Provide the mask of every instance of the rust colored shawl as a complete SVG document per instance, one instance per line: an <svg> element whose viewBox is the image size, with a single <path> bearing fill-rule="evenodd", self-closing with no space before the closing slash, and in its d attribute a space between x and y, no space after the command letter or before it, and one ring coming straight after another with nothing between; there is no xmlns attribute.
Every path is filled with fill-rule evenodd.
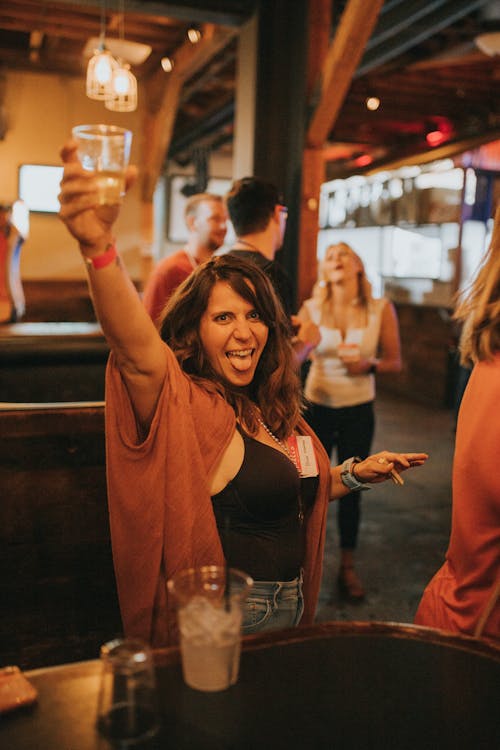
<svg viewBox="0 0 500 750"><path fill-rule="evenodd" d="M190 379L180 368L172 352L165 344L167 374L148 436L143 442L138 442L135 419L128 394L112 354L108 364L106 382L106 438L108 497L113 555L123 625L126 636L142 637L156 647L173 644L177 638L175 606L167 596L166 580L180 570L194 566L224 563L223 554L211 502L208 478L229 443L235 428L235 412L221 396L210 393ZM305 610L302 622L309 623L313 620L320 585L329 487L329 461L318 439L313 435L320 471L320 481L316 501L307 520L306 549L304 564L304 584ZM302 419L298 427L302 434L311 434L310 429Z"/></svg>

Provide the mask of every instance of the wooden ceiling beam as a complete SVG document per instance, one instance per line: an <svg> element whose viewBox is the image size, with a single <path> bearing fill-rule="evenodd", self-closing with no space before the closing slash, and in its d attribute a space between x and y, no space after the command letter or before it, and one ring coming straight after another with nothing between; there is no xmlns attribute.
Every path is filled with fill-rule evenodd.
<svg viewBox="0 0 500 750"><path fill-rule="evenodd" d="M418 165L425 164L432 161L449 158L460 155L469 150L475 149L484 144L492 142L500 138L500 127L483 134L460 139L443 145L430 150L428 149L419 153L415 153L414 149L405 155L390 156L386 159L375 165L373 169L368 169L364 171L364 175L369 176L376 173L382 169L387 170L395 170L405 166Z"/></svg>
<svg viewBox="0 0 500 750"><path fill-rule="evenodd" d="M473 49L469 44L466 51L457 51L456 56L451 53L447 56L439 57L437 56L427 60L422 60L412 63L406 67L408 71L421 71L436 70L439 72L445 66L448 68L454 68L455 78L457 74L456 67L465 67L476 64L481 65L489 60L479 49Z"/></svg>
<svg viewBox="0 0 500 750"><path fill-rule="evenodd" d="M376 24L384 0L372 0L368 3L364 0L349 0L341 18L337 31L328 51L324 66L320 100L312 116L307 135L307 145L312 148L321 146L325 143L339 113L357 67L373 29Z"/></svg>
<svg viewBox="0 0 500 750"><path fill-rule="evenodd" d="M236 28L246 21L255 10L256 0L206 0L202 6L194 0L178 0L174 2L167 0L126 0L126 12L154 16L165 16L190 23L211 23ZM99 0L57 0L59 5L71 7L78 6L82 9L94 9L99 6ZM122 5L121 0L106 0L106 10L120 11Z"/></svg>
<svg viewBox="0 0 500 750"><path fill-rule="evenodd" d="M308 34L309 38L308 49L308 60L306 84L306 92L309 100L315 94L315 87L320 83L320 77L328 51L330 38L330 32L332 20L332 5L331 0L311 0L309 7L309 13Z"/></svg>
<svg viewBox="0 0 500 750"><path fill-rule="evenodd" d="M144 202L152 201L155 188L163 167L170 144L182 89L185 82L208 64L209 60L228 44L237 33L235 29L223 29L207 23L203 28L201 41L196 45L186 42L175 53L175 64L171 73L166 74L161 68L144 83L146 98L146 112L144 126L144 146L142 150L142 160L141 195Z"/></svg>

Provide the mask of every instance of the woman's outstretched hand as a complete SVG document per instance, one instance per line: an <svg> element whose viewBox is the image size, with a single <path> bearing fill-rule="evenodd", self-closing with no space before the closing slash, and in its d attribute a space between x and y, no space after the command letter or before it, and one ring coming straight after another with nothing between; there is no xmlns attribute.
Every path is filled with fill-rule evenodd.
<svg viewBox="0 0 500 750"><path fill-rule="evenodd" d="M423 465L428 458L428 454L424 453L396 453L388 451L381 451L354 465L354 475L360 482L367 483L379 483L393 478L398 484L403 482L397 482L397 476L401 473L411 468ZM396 471L396 477L393 475Z"/></svg>
<svg viewBox="0 0 500 750"><path fill-rule="evenodd" d="M77 144L75 140L70 140L62 148L60 154L64 165L64 169L59 197L60 207L59 215L69 231L82 246L91 249L100 249L110 240L112 226L119 214L120 206L99 206L97 199L97 182L94 173L83 169L77 155ZM137 168L129 165L126 172L126 191L134 182L137 175Z"/></svg>

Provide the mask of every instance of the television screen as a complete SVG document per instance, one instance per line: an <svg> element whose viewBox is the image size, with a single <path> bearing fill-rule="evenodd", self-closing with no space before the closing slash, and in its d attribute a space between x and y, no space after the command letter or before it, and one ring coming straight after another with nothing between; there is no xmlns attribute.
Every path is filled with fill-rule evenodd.
<svg viewBox="0 0 500 750"><path fill-rule="evenodd" d="M57 213L60 207L57 197L60 191L60 181L62 177L63 170L63 166L58 166L31 164L24 164L19 167L19 177L18 192L19 198L25 202L29 210L34 212Z"/></svg>

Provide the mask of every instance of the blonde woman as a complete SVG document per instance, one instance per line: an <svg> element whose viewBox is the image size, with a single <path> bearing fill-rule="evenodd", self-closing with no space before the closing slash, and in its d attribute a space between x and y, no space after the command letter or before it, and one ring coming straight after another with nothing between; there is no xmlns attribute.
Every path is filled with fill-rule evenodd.
<svg viewBox="0 0 500 750"><path fill-rule="evenodd" d="M348 244L342 242L328 247L311 298L304 303L298 315L303 322L311 320L320 327L321 341L311 357L312 361L305 383L305 394L308 404L307 420L320 439L329 456L336 445L339 463L353 456L365 457L369 454L374 433L375 374L401 371L399 327L394 305L384 298L373 298L362 260ZM339 502L337 517L341 552L338 579L339 594L351 601L364 599L365 591L354 567L354 562L360 519L360 491L353 491Z"/></svg>
<svg viewBox="0 0 500 750"><path fill-rule="evenodd" d="M458 418L452 480L452 517L451 534L445 562L427 586L416 614L415 623L493 640L500 645L500 474L498 470L500 439L500 422L497 416L500 399L500 206L497 210L492 242L483 263L469 290L462 296L454 317L463 323L460 351L462 365L474 365L462 399Z"/></svg>

